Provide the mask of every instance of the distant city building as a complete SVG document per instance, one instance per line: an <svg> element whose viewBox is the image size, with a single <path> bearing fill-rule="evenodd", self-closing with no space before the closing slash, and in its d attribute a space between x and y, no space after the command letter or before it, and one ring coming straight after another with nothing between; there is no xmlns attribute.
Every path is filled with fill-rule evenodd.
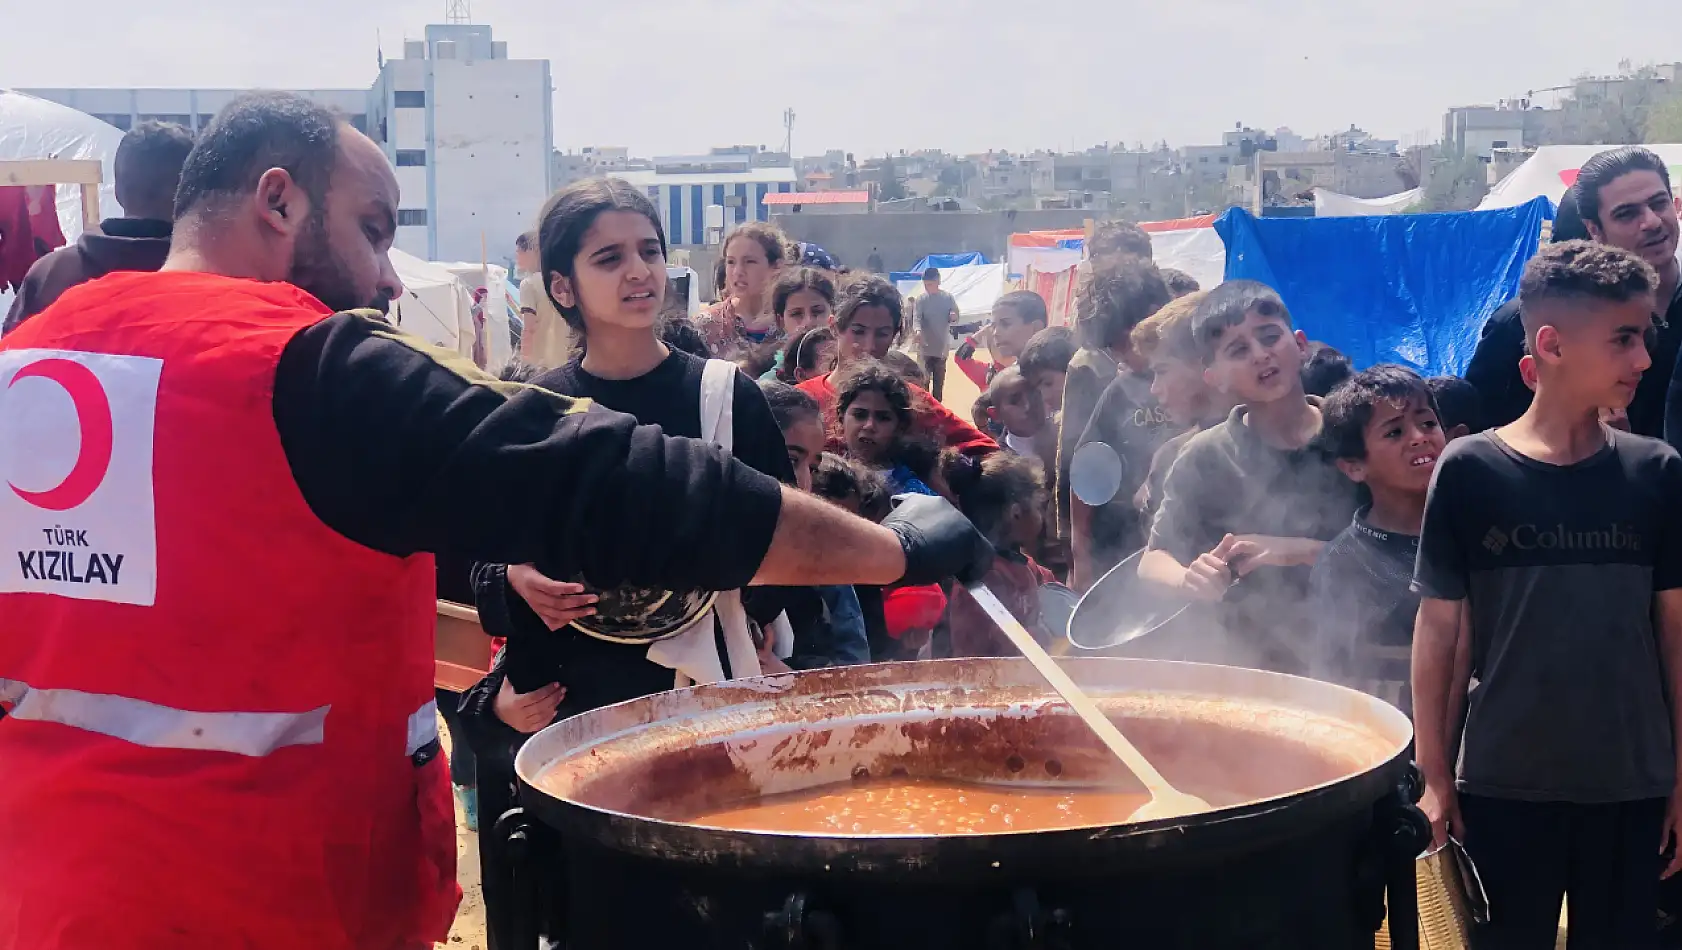
<svg viewBox="0 0 1682 950"><path fill-rule="evenodd" d="M750 220L765 221L770 218L765 196L796 191L796 173L791 164L767 167L756 163L757 150L750 152L722 149L706 155L656 157L649 169L629 170L618 176L644 189L659 210L670 243L681 245L701 245L708 242L707 207L722 206L724 231Z"/></svg>
<svg viewBox="0 0 1682 950"><path fill-rule="evenodd" d="M767 193L762 200L770 215L802 214L862 214L870 211L871 199L869 190L852 191L785 192Z"/></svg>
<svg viewBox="0 0 1682 950"><path fill-rule="evenodd" d="M424 40L405 41L402 58L385 60L369 90L294 90L343 113L349 122L381 144L394 167L401 191L396 247L429 260L478 261L485 252L493 263L510 257L513 237L534 225L536 212L552 189L552 78L548 60L510 60L506 43L493 40L490 26L461 24L427 25ZM247 89L26 89L27 93L78 109L125 130L144 120L170 121L200 132L223 106Z"/></svg>

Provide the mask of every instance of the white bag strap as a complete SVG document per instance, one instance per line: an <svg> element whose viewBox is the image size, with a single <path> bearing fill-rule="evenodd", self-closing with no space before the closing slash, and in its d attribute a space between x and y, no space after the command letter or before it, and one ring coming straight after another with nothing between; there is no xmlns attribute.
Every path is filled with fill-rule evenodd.
<svg viewBox="0 0 1682 950"><path fill-rule="evenodd" d="M701 438L717 445L728 451L733 451L733 408L735 380L737 369L734 363L722 360L708 359L705 364L702 381L700 406Z"/></svg>

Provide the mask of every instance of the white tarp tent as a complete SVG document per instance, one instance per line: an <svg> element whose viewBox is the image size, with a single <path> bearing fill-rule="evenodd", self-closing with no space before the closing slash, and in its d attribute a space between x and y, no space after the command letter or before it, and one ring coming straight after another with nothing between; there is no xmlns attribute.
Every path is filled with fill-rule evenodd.
<svg viewBox="0 0 1682 950"><path fill-rule="evenodd" d="M394 248L388 254L404 287L403 295L392 304L391 319L403 331L446 349L471 358L475 336L472 291L444 266L423 260Z"/></svg>
<svg viewBox="0 0 1682 950"><path fill-rule="evenodd" d="M1153 259L1159 267L1177 269L1191 276L1205 291L1223 283L1226 263L1226 247L1213 226L1214 215L1167 222L1154 222L1141 225L1151 238Z"/></svg>
<svg viewBox="0 0 1682 950"><path fill-rule="evenodd" d="M1525 161L1492 188L1476 210L1488 210L1515 207L1542 195L1549 197L1557 205L1568 188L1573 184L1583 163L1598 153L1617 147L1602 145L1541 146ZM1669 167L1673 184L1682 176L1682 144L1662 144L1643 146L1658 154Z"/></svg>
<svg viewBox="0 0 1682 950"><path fill-rule="evenodd" d="M1380 216L1402 213L1421 202L1424 190L1417 188L1380 198L1368 199L1357 198L1322 188L1314 188L1315 213L1317 217Z"/></svg>
<svg viewBox="0 0 1682 950"><path fill-rule="evenodd" d="M990 315L994 304L1006 292L1005 263L994 263L940 269L942 290L953 295L959 306L961 317L959 322L964 324L984 322ZM923 287L920 279L901 280L896 285L904 297L923 296Z"/></svg>
<svg viewBox="0 0 1682 950"><path fill-rule="evenodd" d="M515 356L510 329L519 311L517 291L509 285L507 268L500 265L463 262L435 262L435 266L446 269L468 288L474 311L474 323L482 326L483 368L495 370ZM472 351L471 344L464 354L479 359ZM474 332L470 330L467 336L468 341L474 340Z"/></svg>

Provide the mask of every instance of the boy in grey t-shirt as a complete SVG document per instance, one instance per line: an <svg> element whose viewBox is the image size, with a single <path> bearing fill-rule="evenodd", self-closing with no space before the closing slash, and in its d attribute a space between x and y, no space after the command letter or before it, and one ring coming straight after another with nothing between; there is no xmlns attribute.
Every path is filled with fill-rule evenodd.
<svg viewBox="0 0 1682 950"><path fill-rule="evenodd" d="M944 381L951 336L951 328L959 319L960 311L955 299L951 294L940 289L940 274L938 268L928 267L923 274L924 295L917 300L915 310L919 351L930 381L929 390L937 401L943 398Z"/></svg>
<svg viewBox="0 0 1682 950"><path fill-rule="evenodd" d="M1460 836L1479 871L1490 901L1490 920L1478 933L1479 947L1552 947L1563 897L1569 894L1572 947L1654 947L1658 881L1682 867L1682 855L1664 859L1676 826L1676 715L1667 697L1677 695L1682 664L1682 457L1662 442L1613 430L1600 423L1600 409L1626 406L1651 363L1644 341L1651 335L1657 276L1649 265L1622 249L1580 241L1551 245L1529 263L1520 284L1528 352L1521 366L1535 381L1535 398L1527 412L1510 425L1458 440L1440 457L1428 496L1413 587L1423 598L1415 628L1413 664L1417 759L1428 789L1423 803L1439 844L1450 832ZM1458 785L1449 758L1449 725L1460 719L1449 698L1476 676L1469 698Z"/></svg>

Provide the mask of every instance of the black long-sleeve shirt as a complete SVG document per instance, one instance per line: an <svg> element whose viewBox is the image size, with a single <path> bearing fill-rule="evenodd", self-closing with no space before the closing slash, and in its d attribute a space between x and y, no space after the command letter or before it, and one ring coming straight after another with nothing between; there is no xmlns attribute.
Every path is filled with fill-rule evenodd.
<svg viewBox="0 0 1682 950"><path fill-rule="evenodd" d="M454 354L421 343L370 317L341 313L297 334L284 351L277 368L273 401L275 422L292 474L310 508L331 528L366 547L399 556L431 551L474 560L551 564L556 570L625 578L629 582L678 588L734 589L750 582L768 549L781 507L780 484L715 447L695 440L666 437L657 426L639 426L634 418L535 387L497 382ZM672 557L672 552L705 545L708 558Z"/></svg>

